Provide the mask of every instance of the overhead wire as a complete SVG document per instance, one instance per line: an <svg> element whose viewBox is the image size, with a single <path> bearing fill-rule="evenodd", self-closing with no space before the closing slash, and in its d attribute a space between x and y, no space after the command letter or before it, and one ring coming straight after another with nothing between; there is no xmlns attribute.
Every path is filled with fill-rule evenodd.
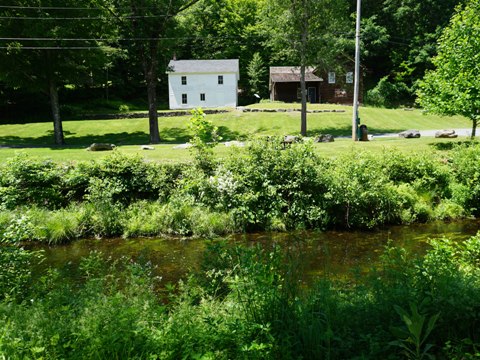
<svg viewBox="0 0 480 360"><path fill-rule="evenodd" d="M68 10L93 10L97 11L104 10L104 8L84 7L56 7L40 6L36 7L32 6L27 6L5 5L0 5L0 9L20 9L25 10L23 9L32 10ZM143 10L156 9L156 7L135 7L136 9ZM126 7L120 7L119 10L125 10L125 9L129 10L132 8Z"/></svg>

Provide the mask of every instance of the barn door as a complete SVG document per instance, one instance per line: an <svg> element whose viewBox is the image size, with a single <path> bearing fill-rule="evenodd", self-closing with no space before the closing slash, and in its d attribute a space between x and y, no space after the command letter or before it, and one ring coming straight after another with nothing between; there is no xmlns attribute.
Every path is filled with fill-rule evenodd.
<svg viewBox="0 0 480 360"><path fill-rule="evenodd" d="M311 103L316 103L317 101L316 90L318 90L314 87L309 87L308 90L308 101Z"/></svg>

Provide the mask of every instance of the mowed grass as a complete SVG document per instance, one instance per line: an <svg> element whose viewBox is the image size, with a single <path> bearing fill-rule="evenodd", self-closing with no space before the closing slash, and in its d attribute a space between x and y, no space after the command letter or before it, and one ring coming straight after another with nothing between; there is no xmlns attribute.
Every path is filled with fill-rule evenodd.
<svg viewBox="0 0 480 360"><path fill-rule="evenodd" d="M127 153L140 153L148 159L160 161L190 161L190 151L183 149L172 149L175 145L188 142L191 133L188 128L189 116L180 117L160 117L159 122L162 144L156 145L153 151L140 151L140 145L148 143L148 119L90 120L63 122L66 141L68 145L64 147L53 146L53 125L49 122L8 125L0 125L0 162L13 156L18 152L25 152L32 156L60 161L74 161L94 159L105 156L105 152L89 152L84 149L93 142L115 143L120 151ZM335 112L308 113L308 135L331 134L338 137L334 143L315 145L319 152L328 156L334 156L340 152L367 150L376 151L394 147L404 151L421 150L431 148L430 144L438 142L459 141L428 138L417 139L379 138L367 143L354 143L349 139L351 135L352 109L348 106L321 104L309 105L309 110L335 110ZM207 115L218 127L223 141L242 140L254 135L294 135L299 133L300 125L300 113L296 111L271 113L259 112L243 112L238 109L221 114ZM462 117L443 117L423 114L421 110L406 111L402 109L386 109L362 107L360 111L361 122L367 125L370 134L395 133L408 129L429 130L429 129L470 128L471 124L469 120ZM300 104L266 103L250 105L249 108L265 108L300 109ZM231 150L221 144L215 150L218 156L223 157Z"/></svg>

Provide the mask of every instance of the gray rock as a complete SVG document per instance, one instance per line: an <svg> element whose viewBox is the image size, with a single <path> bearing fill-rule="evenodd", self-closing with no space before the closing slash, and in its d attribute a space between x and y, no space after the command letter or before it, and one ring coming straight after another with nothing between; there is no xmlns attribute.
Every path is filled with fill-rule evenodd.
<svg viewBox="0 0 480 360"><path fill-rule="evenodd" d="M291 144L299 141L299 137L295 136L287 135L288 136L284 136L284 138L283 143L286 144Z"/></svg>
<svg viewBox="0 0 480 360"><path fill-rule="evenodd" d="M318 142L316 143L323 142L334 142L334 138L333 135L329 134L319 134L314 140L314 142Z"/></svg>
<svg viewBox="0 0 480 360"><path fill-rule="evenodd" d="M435 138L457 138L458 136L459 135L455 133L455 130L440 130L435 133Z"/></svg>
<svg viewBox="0 0 480 360"><path fill-rule="evenodd" d="M154 150L156 149L152 146L146 145L142 145L141 148L141 150Z"/></svg>
<svg viewBox="0 0 480 360"><path fill-rule="evenodd" d="M115 149L117 145L105 143L93 143L86 149L89 151L110 151Z"/></svg>
<svg viewBox="0 0 480 360"><path fill-rule="evenodd" d="M417 130L407 130L402 132L401 131L398 135L401 137L406 138L420 138L421 136L419 131Z"/></svg>

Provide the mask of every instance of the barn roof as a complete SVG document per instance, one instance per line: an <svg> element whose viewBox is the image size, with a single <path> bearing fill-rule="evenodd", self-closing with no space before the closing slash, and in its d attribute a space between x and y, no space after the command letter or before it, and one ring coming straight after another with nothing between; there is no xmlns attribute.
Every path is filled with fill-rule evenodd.
<svg viewBox="0 0 480 360"><path fill-rule="evenodd" d="M224 60L171 60L168 66L167 73L234 73L239 73L239 59L226 59Z"/></svg>
<svg viewBox="0 0 480 360"><path fill-rule="evenodd" d="M300 67L283 66L281 67L270 67L270 79L272 83L283 82L300 82ZM324 80L316 75L314 73L315 68L311 67L306 67L305 80L308 82L320 82Z"/></svg>

